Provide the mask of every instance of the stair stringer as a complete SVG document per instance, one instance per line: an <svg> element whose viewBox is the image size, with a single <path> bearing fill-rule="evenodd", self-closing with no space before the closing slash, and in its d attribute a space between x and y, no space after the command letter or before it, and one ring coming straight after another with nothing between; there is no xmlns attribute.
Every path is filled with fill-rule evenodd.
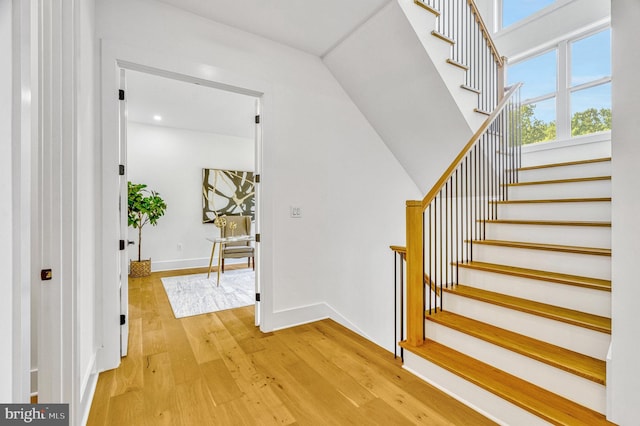
<svg viewBox="0 0 640 426"><path fill-rule="evenodd" d="M429 188L442 172L443 165L450 163L486 117L472 111L477 105L477 95L459 87L464 81L464 70L446 63L450 55L450 44L429 34L435 26L435 16L406 0L392 1L354 31L322 58L325 64L418 186L422 188ZM464 106L458 104L459 99L464 99ZM421 39L432 38L430 44ZM420 25L416 30L411 24ZM453 97L452 90L459 94Z"/></svg>
<svg viewBox="0 0 640 426"><path fill-rule="evenodd" d="M431 33L436 24L433 15L417 6L413 0L397 0L423 47L432 59L433 63L472 130L477 130L488 117L475 111L478 106L478 94L462 88L464 81L465 71L461 79L458 73L451 71L455 67L446 61L451 58L451 46ZM470 64L461 64L467 66Z"/></svg>

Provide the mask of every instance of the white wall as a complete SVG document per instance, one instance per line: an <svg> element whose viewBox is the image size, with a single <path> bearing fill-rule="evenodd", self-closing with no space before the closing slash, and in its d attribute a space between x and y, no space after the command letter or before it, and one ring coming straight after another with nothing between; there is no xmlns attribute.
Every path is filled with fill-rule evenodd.
<svg viewBox="0 0 640 426"><path fill-rule="evenodd" d="M136 46L167 61L207 64L250 80L263 82L265 88L263 170L262 263L261 270L265 293L263 329L273 329L330 315L373 339L379 344L392 349L393 300L389 296L392 283L392 254L387 248L391 244L404 242L404 200L420 197L420 193L390 152L328 71L319 58L149 0L103 0L98 2L98 35L116 44ZM302 219L289 219L289 207L293 205L302 207ZM386 322L387 328L379 328L379 322Z"/></svg>
<svg viewBox="0 0 640 426"><path fill-rule="evenodd" d="M637 80L637 71L640 67L640 52L637 47L640 4L637 0L616 0L612 2L612 41L613 47L612 120L612 165L613 169L612 184L612 307L613 311L612 326L612 362L609 366L607 384L611 390L610 395L611 420L622 425L637 424L640 414L640 387L637 382L640 375L640 340L640 327L637 304L640 299L640 288L637 284L637 265L640 258L640 247L638 243L640 201L638 188L640 149L638 142L640 127L637 115L640 108L640 87Z"/></svg>
<svg viewBox="0 0 640 426"><path fill-rule="evenodd" d="M12 11L11 1L1 1L0 6L0 57L6 58L0 62L0 179L3 183L0 187L0 199L4 201L0 202L0 272L3 285L3 296L0 302L0 323L5 324L0 332L0 339L3 343L0 349L0 378L0 401L8 402L13 400L12 390L13 386L13 338L12 327L6 325L12 325L13 277L12 234L12 148L11 144L12 96Z"/></svg>
<svg viewBox="0 0 640 426"><path fill-rule="evenodd" d="M167 204L166 214L158 222L157 226L146 225L143 229L142 259L151 258L153 271L208 266L211 244L204 237L219 236L219 229L212 224L202 224L202 168L254 171L255 165L254 141L250 139L130 122L128 126L127 145L128 180L137 183L144 183L160 194ZM136 241L136 245L129 246L129 258L137 260L138 231L129 227L129 240ZM182 245L182 250L178 250L178 244Z"/></svg>

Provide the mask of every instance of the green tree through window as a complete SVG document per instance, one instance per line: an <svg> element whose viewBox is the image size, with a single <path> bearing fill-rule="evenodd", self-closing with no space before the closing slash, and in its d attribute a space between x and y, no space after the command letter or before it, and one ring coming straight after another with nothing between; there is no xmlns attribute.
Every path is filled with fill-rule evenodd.
<svg viewBox="0 0 640 426"><path fill-rule="evenodd" d="M535 112L536 105L532 104L525 104L521 108L522 144L529 144L556 139L556 125L555 121L546 122L536 117ZM611 130L611 109L607 108L595 109L597 108L590 108L584 111L574 113L571 119L572 136L588 135L592 133Z"/></svg>
<svg viewBox="0 0 640 426"><path fill-rule="evenodd" d="M590 108L584 111L575 113L572 117L571 126L572 136L584 135L601 131L611 130L611 109L605 108L598 109L594 108Z"/></svg>

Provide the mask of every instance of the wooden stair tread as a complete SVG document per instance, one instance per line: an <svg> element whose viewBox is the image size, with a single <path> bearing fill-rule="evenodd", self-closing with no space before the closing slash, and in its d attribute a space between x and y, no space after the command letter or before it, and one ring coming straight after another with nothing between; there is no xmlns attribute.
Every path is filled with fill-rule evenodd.
<svg viewBox="0 0 640 426"><path fill-rule="evenodd" d="M516 377L496 368L433 341L426 340L421 346L412 346L404 342L400 343L402 347L454 374L535 415L553 424L560 425L610 425L603 415Z"/></svg>
<svg viewBox="0 0 640 426"><path fill-rule="evenodd" d="M469 67L466 65L458 62L452 59L446 59L446 63L447 63L454 66L459 68L465 71L468 71Z"/></svg>
<svg viewBox="0 0 640 426"><path fill-rule="evenodd" d="M489 201L489 203L506 204L541 203L563 203L586 202L611 202L611 197L599 197L595 198L578 198L556 199L528 200L519 200L497 201Z"/></svg>
<svg viewBox="0 0 640 426"><path fill-rule="evenodd" d="M591 357L526 336L450 312L441 311L431 315L427 315L426 319L506 349L600 384L605 385L606 365L604 361Z"/></svg>
<svg viewBox="0 0 640 426"><path fill-rule="evenodd" d="M414 0L414 3L418 6L424 9L438 17L440 16L440 12L437 10L428 5L422 1L420 0Z"/></svg>
<svg viewBox="0 0 640 426"><path fill-rule="evenodd" d="M536 185L553 184L571 183L596 181L611 180L611 176L596 176L592 177L570 178L562 179L558 179L539 181L532 181L513 183L507 184L503 184L503 186L515 187L520 186Z"/></svg>
<svg viewBox="0 0 640 426"><path fill-rule="evenodd" d="M433 30L431 33L433 36L452 45L456 44L455 43L455 40L452 39L437 31Z"/></svg>
<svg viewBox="0 0 640 426"><path fill-rule="evenodd" d="M599 221L567 221L545 220L479 220L479 222L498 224L534 225L555 226L574 226L597 227L611 227L611 222Z"/></svg>
<svg viewBox="0 0 640 426"><path fill-rule="evenodd" d="M473 244L489 245L516 248L551 251L567 253L572 253L605 256L611 256L611 249L562 245L552 244L535 243L514 241L498 240L474 240Z"/></svg>
<svg viewBox="0 0 640 426"><path fill-rule="evenodd" d="M503 265L474 261L458 264L459 267L478 270L533 279L547 281L605 291L611 291L611 281L608 280L565 274Z"/></svg>
<svg viewBox="0 0 640 426"><path fill-rule="evenodd" d="M535 166L522 167L517 170L521 171L532 170L548 168L576 165L595 163L611 161L611 157L600 158L594 159L573 161L548 164Z"/></svg>
<svg viewBox="0 0 640 426"><path fill-rule="evenodd" d="M472 299L539 316L573 325L609 334L611 333L611 319L604 317L561 307L546 304L480 289L463 285L458 285L451 288L443 288L443 291Z"/></svg>

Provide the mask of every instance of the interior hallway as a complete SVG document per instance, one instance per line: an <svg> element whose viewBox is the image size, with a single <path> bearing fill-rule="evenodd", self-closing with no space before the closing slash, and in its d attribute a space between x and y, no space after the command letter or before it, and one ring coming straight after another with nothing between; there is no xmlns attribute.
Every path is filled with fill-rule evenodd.
<svg viewBox="0 0 640 426"><path fill-rule="evenodd" d="M164 276L200 273L203 269L154 273L149 277L129 280L130 304L130 330L129 353L118 369L101 373L87 425L180 425L359 424L380 424L477 425L494 424L482 416L401 369L401 363L388 352L330 320L326 320L271 333L262 333L254 325L253 306L175 320L160 279Z"/></svg>

